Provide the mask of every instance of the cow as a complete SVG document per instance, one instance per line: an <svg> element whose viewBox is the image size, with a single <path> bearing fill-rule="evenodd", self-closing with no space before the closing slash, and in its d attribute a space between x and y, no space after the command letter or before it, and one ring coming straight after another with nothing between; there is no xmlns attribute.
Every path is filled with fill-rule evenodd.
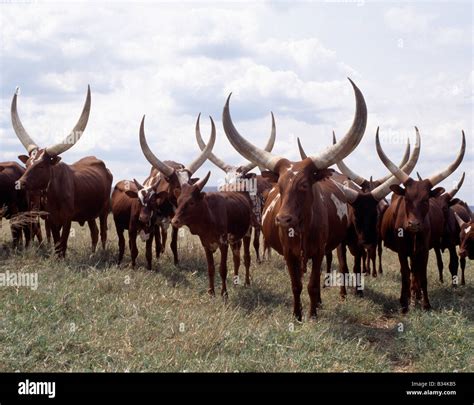
<svg viewBox="0 0 474 405"><path fill-rule="evenodd" d="M228 191L240 191L246 193L250 199L256 221L255 223L253 245L256 255L257 264L261 262L259 249L260 245L261 219L265 198L272 186L268 180L261 176L249 172L257 166L251 162L240 166L236 166L228 164L218 157L212 152L208 159L226 173L225 178L225 185L221 185L220 189ZM266 145L264 150L271 152L275 142L276 131L273 113L271 113L272 121L272 128L270 137ZM202 151L206 146L200 133L199 120L199 116L196 125L196 140Z"/></svg>
<svg viewBox="0 0 474 405"><path fill-rule="evenodd" d="M380 202L391 192L390 186L399 183L396 177L390 176L382 183L368 191L361 190L358 186L351 182L347 176L334 172L330 178L343 192L346 198L349 223L346 237L344 241L338 248L342 252L339 252L339 256L346 257L346 247L348 247L354 258L354 265L353 270L356 276L361 273L361 262L365 259L364 255L366 251L374 251L377 245L378 227L378 215ZM417 139L413 154L403 167L409 174L412 171L418 160L420 149L420 138L417 130ZM347 272L347 264L339 262L341 273ZM332 260L332 251L326 251L326 259ZM356 294L362 296L364 291L355 289ZM346 293L345 288L341 288L342 296ZM302 153L301 143L299 143L300 149Z"/></svg>
<svg viewBox="0 0 474 405"><path fill-rule="evenodd" d="M169 222L169 218L173 215L173 210L168 197L168 190L160 187L160 183L166 181L157 169L152 168L150 174L142 185L136 179L132 181L124 180L118 182L114 189L111 206L119 241L119 252L118 263L122 262L125 246L124 231L128 229L130 250L132 261L132 267L135 267L138 250L136 243L137 234L146 242L146 251L147 267L150 271L152 267L152 248L153 238L155 242L155 250L157 259L164 250ZM200 153L199 162L204 162L203 158L209 154L215 141L215 128L213 124L210 146ZM173 228L172 247L175 265L178 265L177 244L177 229ZM170 161L166 161L167 165L182 170L186 169L183 165ZM189 170L196 171L200 165L190 166ZM140 132L144 131L142 124Z"/></svg>
<svg viewBox="0 0 474 405"><path fill-rule="evenodd" d="M377 276L375 265L375 252L379 246L379 272L382 273L381 254L382 254L380 232L381 217L388 206L385 196L391 192L389 186L396 183L396 179L390 174L373 182L372 178L368 181L350 170L342 160L336 163L342 174L334 172L330 178L343 186L343 190L347 198L350 224L348 233L347 244L354 257L354 270L359 274L360 260L362 260L365 274L370 267L364 262L370 258L373 262L373 277ZM416 164L419 154L419 144L415 149L412 159L407 164L410 153L410 145L408 141L400 167L406 164L405 169L409 174ZM327 273L331 272L332 252L326 252ZM297 138L300 155L303 160L307 157L299 138ZM333 145L337 142L334 131L333 132Z"/></svg>
<svg viewBox="0 0 474 405"><path fill-rule="evenodd" d="M23 212L28 211L28 197L26 191L18 187L18 181L26 170L22 166L15 162L0 162L0 222L2 218L11 219ZM10 226L13 242L13 248L18 248L24 235L25 243L25 247L28 247L31 239L31 227L24 225L11 223Z"/></svg>
<svg viewBox="0 0 474 405"><path fill-rule="evenodd" d="M161 245L164 249L166 238L166 230L177 206L177 195L183 184L191 184L198 180L191 177L206 160L214 145L216 132L214 122L211 116L211 137L205 149L187 166L173 161L162 161L154 155L149 147L147 142L144 128L145 116L143 116L140 127L139 136L140 146L145 157L152 166L151 172L146 182L151 184L160 179L159 187L153 190L153 192L159 194L165 191L167 196L159 206L155 208L158 213L155 222L155 226L161 228L163 241ZM178 229L172 226L172 234L171 247L174 257L174 264L178 265L177 245ZM155 227L153 234L157 243L159 234ZM147 194L152 190L147 186Z"/></svg>
<svg viewBox="0 0 474 405"><path fill-rule="evenodd" d="M365 131L367 119L367 109L363 95L354 83L349 79L355 93L356 105L355 117L351 127L345 136L338 142L319 154L294 162L258 148L241 136L233 124L229 110L230 94L223 110L223 124L226 135L233 146L243 157L267 170L262 174L271 179L275 184L268 196L264 207L262 221L264 237L273 249L284 256L290 276L293 294L293 313L297 320L302 320L301 292L302 288L302 275L306 271L307 261L312 259L312 268L308 286L310 301L309 316L316 317L317 307L321 302L320 287L320 268L325 252L339 246L346 236L348 225L348 215L345 195L334 182L328 180L334 170L328 168L349 154L360 142ZM345 258L339 257L339 263L345 263Z"/></svg>
<svg viewBox="0 0 474 405"><path fill-rule="evenodd" d="M463 206L462 204L455 204L457 205L452 207L456 221L459 227L459 255L461 264L462 274L461 284L465 285L464 272L467 256L470 260L474 260L474 217L472 213L467 205ZM461 207L469 214L468 218L464 219L460 216L464 214L462 213Z"/></svg>
<svg viewBox="0 0 474 405"><path fill-rule="evenodd" d="M376 136L376 144L378 156L391 173L396 176L403 186L396 185L390 186L393 193L392 200L382 219L381 234L385 246L398 254L402 281L400 300L402 313L407 313L409 309L410 288L415 300L423 299L422 308L428 311L431 307L428 295L427 266L430 249L439 247L444 227L444 217L441 209L435 200L445 191L442 187L434 187L453 173L462 161L465 151L465 138L464 131L462 131L462 145L457 157L447 168L423 180L414 180L401 169L391 162L382 150L378 134Z"/></svg>
<svg viewBox="0 0 474 405"><path fill-rule="evenodd" d="M465 203L454 197L464 182L465 172L452 190L444 193L435 200L439 205L443 213L444 219L444 228L440 248L434 249L436 256L439 275L439 281L443 284L443 264L441 252L448 248L449 256L449 270L452 277L452 286L455 287L458 285L458 270L459 262L456 247L460 245L460 228L455 216L455 213L465 220L470 220L470 212ZM461 260L461 268L462 274L461 281L461 285L465 284L464 272L465 268L465 260ZM419 180L422 177L418 174Z"/></svg>
<svg viewBox="0 0 474 405"><path fill-rule="evenodd" d="M107 237L107 217L109 212L111 188L113 177L104 162L92 156L85 157L71 165L61 162L60 155L72 147L81 137L88 121L91 104L90 86L88 86L86 100L80 117L72 131L62 142L46 148L42 148L37 145L23 127L17 112L17 101L18 91L14 94L11 107L11 115L13 127L17 136L29 154L18 157L26 165L26 169L19 181L21 188L34 193L44 191L45 203L45 209L48 214L48 220L55 246L55 253L60 257L65 257L70 230L72 221L77 222L82 226L87 222L92 231L92 251L94 252L98 242L99 234L95 219L99 217L102 248L105 249Z"/></svg>
<svg viewBox="0 0 474 405"><path fill-rule="evenodd" d="M210 176L209 171L206 177L192 185L183 183L178 198L178 206L172 221L172 225L178 228L186 225L193 235L198 235L205 251L208 269L209 285L208 294L215 296L214 281L215 268L213 254L219 248L221 259L219 269L222 283L221 294L225 299L228 295L226 282L227 274L227 258L229 243L232 251L234 266L234 281L237 277L240 264L240 250L243 238L244 247L245 284L250 286L250 233L252 210L250 201L245 194L238 192L207 192L202 191Z"/></svg>

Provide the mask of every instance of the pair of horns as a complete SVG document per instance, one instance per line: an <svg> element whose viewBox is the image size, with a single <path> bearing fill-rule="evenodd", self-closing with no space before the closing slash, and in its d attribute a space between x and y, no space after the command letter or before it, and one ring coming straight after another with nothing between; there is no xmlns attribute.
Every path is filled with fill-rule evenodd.
<svg viewBox="0 0 474 405"><path fill-rule="evenodd" d="M145 116L143 116L140 127L140 131L139 135L141 148L144 155L151 165L162 173L167 177L171 176L175 173L175 169L162 161L155 156L149 147L146 140L144 126ZM215 143L216 133L215 125L212 117L210 117L212 129L211 130L211 135L208 143L196 159L186 166L186 170L190 172L191 175L199 169L209 156Z"/></svg>
<svg viewBox="0 0 474 405"><path fill-rule="evenodd" d="M89 117L91 105L91 97L90 86L88 85L86 100L80 117L70 134L65 138L63 142L54 145L45 149L50 156L56 156L70 149L81 137L87 125ZM11 117L14 130L17 136L29 154L34 150L39 148L37 144L33 140L23 126L19 117L17 110L17 100L19 89L17 89L13 97L11 108Z"/></svg>
<svg viewBox="0 0 474 405"><path fill-rule="evenodd" d="M358 145L362 138L365 131L367 120L367 107L363 96L361 92L353 82L349 79L355 93L356 107L354 120L351 127L344 137L338 142L319 154L310 156L316 168L323 169L328 167L342 159L346 156ZM277 164L283 157L277 156L265 150L258 148L242 137L236 129L232 121L229 110L230 94L226 102L223 112L223 124L226 135L233 146L241 155L251 162L261 167L274 171Z"/></svg>
<svg viewBox="0 0 474 405"><path fill-rule="evenodd" d="M462 131L462 141L460 150L455 160L446 168L436 173L430 177L428 179L432 186L433 187L442 181L455 171L462 161L465 152L466 144L464 131ZM376 138L376 142L377 152L380 158L384 164L390 171L401 183L405 183L412 178L409 175L405 170L401 169L394 164L386 155L382 149L379 138L378 129L377 131Z"/></svg>
<svg viewBox="0 0 474 405"><path fill-rule="evenodd" d="M226 163L221 159L211 152L209 155L208 159L218 167L227 173L227 172L238 169L243 175L256 167L256 164L251 162L245 165L238 167L233 166ZM275 142L276 134L276 129L274 117L273 113L271 111L272 124L272 128L270 138L269 138L264 150L268 152L272 151ZM195 131L196 135L196 140L201 150L205 149L206 145L203 140L200 131L200 113L196 123L196 127Z"/></svg>

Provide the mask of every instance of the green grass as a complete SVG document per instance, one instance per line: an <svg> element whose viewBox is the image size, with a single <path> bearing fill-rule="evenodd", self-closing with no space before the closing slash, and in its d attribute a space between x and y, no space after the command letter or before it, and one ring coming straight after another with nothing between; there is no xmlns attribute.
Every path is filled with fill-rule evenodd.
<svg viewBox="0 0 474 405"><path fill-rule="evenodd" d="M397 257L391 252L384 250L385 275L377 278L366 277L364 298L357 298L351 290L346 300L342 301L337 288L325 288L322 292L323 305L316 320L299 323L292 318L292 297L289 278L281 257L274 252L271 260L259 265L252 261L252 287L232 286L232 265L229 257L229 298L226 304L220 297L212 298L207 295L207 273L204 255L198 239L187 234L179 239L180 269L173 266L169 246L159 262L159 272L145 270L144 245L140 242L139 268L131 270L128 248L123 266L116 266L117 244L114 225L110 222L108 250L90 254L88 230L75 224L76 236L70 239L66 260L58 261L47 249L35 247L25 252L1 251L0 256L0 273L7 271L38 272L38 289L34 291L25 287L0 287L0 371L323 371L474 371L472 343L473 339L474 304L472 264L468 263L466 271L466 286L454 289L446 282L439 284L434 255L430 255L429 274L429 291L433 310L428 313L412 306L408 315L401 315L399 308L400 277ZM307 314L309 300L306 291L308 272L304 279L303 304ZM4 220L0 241L10 241L9 230ZM216 291L220 291L220 278L216 273ZM445 268L445 280L450 279Z"/></svg>

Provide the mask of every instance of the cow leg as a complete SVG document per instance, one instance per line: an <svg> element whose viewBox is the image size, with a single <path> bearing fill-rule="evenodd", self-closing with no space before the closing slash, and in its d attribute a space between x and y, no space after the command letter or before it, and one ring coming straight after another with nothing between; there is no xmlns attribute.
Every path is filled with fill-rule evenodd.
<svg viewBox="0 0 474 405"><path fill-rule="evenodd" d="M362 270L364 274L370 274L370 270L369 257L367 250L364 248L361 253L362 265Z"/></svg>
<svg viewBox="0 0 474 405"><path fill-rule="evenodd" d="M162 235L163 231L162 227L159 225L155 225L154 227L155 247L155 254L157 259L159 259L160 255L164 252L164 244L166 240L164 241L161 240Z"/></svg>
<svg viewBox="0 0 474 405"><path fill-rule="evenodd" d="M108 228L107 224L108 212L108 206L106 211L105 209L104 212L100 215L99 219L100 231L100 235L102 248L104 251L106 247L107 237L107 232Z"/></svg>
<svg viewBox="0 0 474 405"><path fill-rule="evenodd" d="M250 250L250 246L251 236L244 236L243 240L244 254L244 264L246 273L245 274L245 285L248 286L250 285L250 267L251 261Z"/></svg>
<svg viewBox="0 0 474 405"><path fill-rule="evenodd" d="M60 248L61 230L61 226L50 224L50 230L53 240L54 245L55 253L58 254Z"/></svg>
<svg viewBox="0 0 474 405"><path fill-rule="evenodd" d="M170 246L173 254L174 260L174 264L175 266L179 265L178 252L177 247L178 233L178 229L174 227L172 227L172 237Z"/></svg>
<svg viewBox="0 0 474 405"><path fill-rule="evenodd" d="M239 240L240 241L231 243L231 247L232 251L234 268L234 276L233 281L234 285L236 285L240 283L238 273L240 265L240 255L241 241Z"/></svg>
<svg viewBox="0 0 474 405"><path fill-rule="evenodd" d="M293 304L294 306L293 313L295 317L298 321L302 321L302 305L301 301L302 283L302 278L300 260L298 257L293 256L290 254L285 258L290 277L292 286L293 298Z"/></svg>
<svg viewBox="0 0 474 405"><path fill-rule="evenodd" d="M312 257L312 267L309 282L307 288L308 293L310 298L310 305L309 318L316 318L317 314L317 309L322 302L321 297L321 266L324 254L322 251L320 253Z"/></svg>
<svg viewBox="0 0 474 405"><path fill-rule="evenodd" d="M137 235L137 231L135 230L129 230L129 245L132 263L132 268L135 268L136 263L136 259L138 255L138 250L136 241Z"/></svg>
<svg viewBox="0 0 474 405"><path fill-rule="evenodd" d="M448 247L449 251L450 259L449 264L449 268L452 278L452 285L453 287L457 287L459 283L458 276L458 270L459 262L456 250L456 245L452 245Z"/></svg>
<svg viewBox="0 0 474 405"><path fill-rule="evenodd" d="M346 292L345 282L346 276L349 272L347 264L346 249L346 245L342 242L337 248L337 252L339 264L339 270L343 275L343 284L340 288L340 297L345 298L347 293ZM359 265L360 267L360 263L359 261Z"/></svg>
<svg viewBox="0 0 474 405"><path fill-rule="evenodd" d="M402 282L400 301L402 308L402 313L407 313L409 309L410 287L410 269L408 263L408 257L402 253L398 253Z"/></svg>
<svg viewBox="0 0 474 405"><path fill-rule="evenodd" d="M209 287L208 292L211 296L215 296L214 282L215 272L215 267L214 262L213 253L210 249L206 248L205 247L205 251L208 269Z"/></svg>
<svg viewBox="0 0 474 405"><path fill-rule="evenodd" d="M326 273L331 273L332 263L333 258L332 251L330 251L325 254L326 262Z"/></svg>
<svg viewBox="0 0 474 405"><path fill-rule="evenodd" d="M160 253L164 253L165 251L168 233L168 229L160 224L159 229L160 227L161 234L161 238L160 242L161 244L160 249Z"/></svg>
<svg viewBox="0 0 474 405"><path fill-rule="evenodd" d="M22 234L21 228L15 225L12 225L10 226L13 243L13 248L16 249L17 249L20 244L22 237L21 232Z"/></svg>
<svg viewBox="0 0 474 405"><path fill-rule="evenodd" d="M92 253L95 253L99 237L99 232L95 219L92 219L88 221L87 220L90 231L92 243Z"/></svg>
<svg viewBox="0 0 474 405"><path fill-rule="evenodd" d="M423 309L428 311L431 307L428 296L427 283L427 268L429 252L428 250L420 254L416 259L416 272L418 276L419 283L418 287L422 289L423 295Z"/></svg>
<svg viewBox="0 0 474 405"><path fill-rule="evenodd" d="M462 274L461 279L461 285L465 285L465 273L466 259L465 257L461 257L460 260L460 265Z"/></svg>
<svg viewBox="0 0 474 405"><path fill-rule="evenodd" d="M51 230L51 226L49 221L47 220L45 220L45 231L48 245L49 244L51 244L51 235L52 237Z"/></svg>
<svg viewBox="0 0 474 405"><path fill-rule="evenodd" d="M261 262L261 260L259 252L260 244L260 229L257 227L255 227L254 230L254 234L253 245L256 255L256 261L259 265Z"/></svg>
<svg viewBox="0 0 474 405"><path fill-rule="evenodd" d="M378 255L379 261L379 267L378 272L379 274L383 274L382 261L382 250L383 252L382 244L382 240L383 239L379 238L377 244Z"/></svg>
<svg viewBox="0 0 474 405"><path fill-rule="evenodd" d="M25 248L28 248L30 244L32 236L32 226L28 225L25 225L23 228L23 232L25 240Z"/></svg>
<svg viewBox="0 0 474 405"><path fill-rule="evenodd" d="M222 286L221 289L221 296L226 300L228 295L227 291L227 287L226 283L227 277L227 267L228 247L228 243L219 244L219 248L221 256L220 264L219 268ZM240 244L236 247L237 244L232 244L232 250L234 262L234 274L236 270L236 265L239 266L240 264ZM238 259L236 264L236 249L237 251ZM238 273L238 266L237 271Z"/></svg>
<svg viewBox="0 0 474 405"><path fill-rule="evenodd" d="M67 221L63 226L62 228L60 240L60 251L59 256L63 258L64 258L66 253L68 240L70 232L71 226L71 221Z"/></svg>
<svg viewBox="0 0 474 405"><path fill-rule="evenodd" d="M442 284L444 282L443 275L443 263L442 258L441 251L439 247L434 247L434 249L436 257L437 264L439 275L439 280Z"/></svg>
<svg viewBox="0 0 474 405"><path fill-rule="evenodd" d="M152 256L153 236L153 232L150 231L150 233L148 239L147 239L145 244L146 248L146 253L145 253L147 264L147 269L150 270L152 269Z"/></svg>
<svg viewBox="0 0 474 405"><path fill-rule="evenodd" d="M125 249L125 244L124 229L123 229L116 225L116 230L118 237L119 252L118 259L118 264L120 264L123 258Z"/></svg>
<svg viewBox="0 0 474 405"><path fill-rule="evenodd" d="M363 296L363 292L361 286L361 280L362 274L361 261L364 262L368 255L366 250L363 248L357 248L357 251L355 252L354 259L353 273L354 273L356 278L355 295L361 297Z"/></svg>

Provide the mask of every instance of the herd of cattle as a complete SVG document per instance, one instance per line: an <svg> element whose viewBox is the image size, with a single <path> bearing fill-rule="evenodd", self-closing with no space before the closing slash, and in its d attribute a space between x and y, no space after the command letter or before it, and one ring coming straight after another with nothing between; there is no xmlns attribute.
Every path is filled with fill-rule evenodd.
<svg viewBox="0 0 474 405"><path fill-rule="evenodd" d="M347 246L354 259L355 274L370 273L376 277L376 256L378 251L378 272L382 273L382 244L398 254L402 281L400 304L407 313L411 296L416 300L422 299L423 308L430 309L427 284L427 266L429 250L435 249L440 280L443 281L441 251L448 249L450 257L449 265L453 286L458 285L458 263L462 272L460 284L465 284L464 271L467 257L474 260L474 217L466 203L454 197L464 179L464 174L456 187L447 192L437 185L455 171L463 159L466 147L464 131L460 150L455 160L445 169L423 179L418 173L416 179L410 177L420 155L421 137L416 127L416 144L411 152L409 142L399 167L386 156L380 144L378 128L375 140L378 156L389 171L384 178L368 180L349 169L343 161L360 143L366 129L367 107L361 91L350 81L355 93L356 108L354 121L346 134L338 141L333 133L333 144L317 154L307 156L298 138L301 160L294 161L272 154L276 133L273 113L271 135L264 150L254 146L237 131L231 118L228 98L224 106L222 120L226 136L237 152L250 162L237 167L226 163L212 152L216 137L216 128L211 117L211 134L207 144L202 140L198 115L195 131L200 152L194 161L186 165L172 161L162 161L151 151L146 140L143 117L138 134L142 152L152 167L143 184L134 179L119 181L112 190L113 177L103 161L88 156L71 165L61 162L61 155L79 140L87 125L91 104L90 87L82 113L76 125L63 142L44 148L36 144L22 125L17 110L17 91L10 106L13 130L29 154L18 156L24 166L14 162L0 162L0 206L4 217L13 219L25 213L36 213L35 221L11 223L13 246L28 245L35 237L42 243L40 217L44 220L48 243L52 234L56 255L65 257L72 220L89 226L94 252L100 235L102 247L106 247L108 213L112 212L118 237L119 249L118 262L122 261L125 248L124 230L128 231L132 266L135 266L138 250L136 240L138 235L145 241L147 266L152 269L153 239L157 259L165 249L168 227L172 225L171 247L176 265L179 261L177 248L178 230L183 225L200 238L207 260L210 294L214 295L214 252L219 248L221 257L219 270L222 282L221 295L226 296L227 257L230 244L234 266L234 282L238 284L241 244L244 248L245 285L250 284L250 245L252 227L257 262L260 262L260 230L264 238L264 254L273 249L283 256L290 275L295 317L302 320L302 277L311 258L311 270L308 286L310 301L309 315L314 317L321 300L321 262L326 256L328 272L331 266L332 252L336 248L340 273L348 273L346 254ZM225 172L226 184L216 192L203 192L211 172L201 179L191 177L207 159ZM261 176L249 172L257 166L261 169ZM341 174L329 167L336 164ZM390 203L385 198L391 191L392 197ZM355 292L362 295L362 289L356 288ZM343 285L341 295L347 294Z"/></svg>

